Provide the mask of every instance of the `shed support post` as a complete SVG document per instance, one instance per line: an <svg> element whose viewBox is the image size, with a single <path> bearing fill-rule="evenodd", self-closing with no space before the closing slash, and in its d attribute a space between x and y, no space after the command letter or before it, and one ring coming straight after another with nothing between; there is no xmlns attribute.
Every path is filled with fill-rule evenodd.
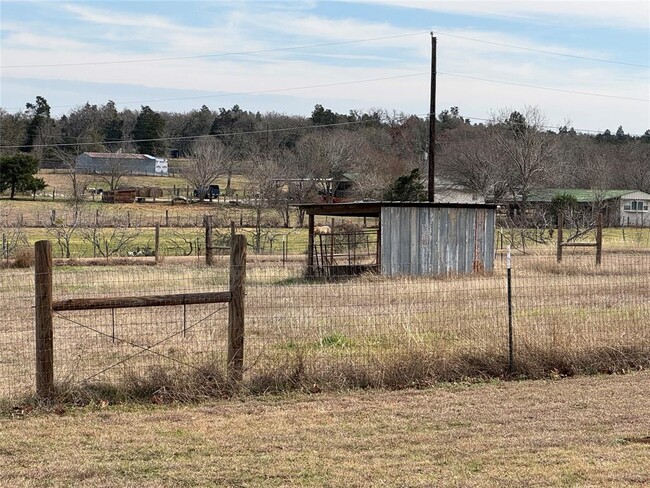
<svg viewBox="0 0 650 488"><path fill-rule="evenodd" d="M307 275L310 277L314 276L314 222L315 218L313 214L308 214L308 243L307 266Z"/></svg>

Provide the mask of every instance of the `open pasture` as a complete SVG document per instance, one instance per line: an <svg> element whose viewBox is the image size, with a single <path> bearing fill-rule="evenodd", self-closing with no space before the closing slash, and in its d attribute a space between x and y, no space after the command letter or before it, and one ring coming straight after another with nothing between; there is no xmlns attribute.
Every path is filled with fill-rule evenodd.
<svg viewBox="0 0 650 488"><path fill-rule="evenodd" d="M256 259L250 260L247 271L245 353L245 386L255 392L310 387L321 389L344 386L381 386L398 387L428 384L441 380L508 375L534 377L621 370L647 365L650 361L650 253L607 253L600 268L595 267L590 253L571 253L560 266L549 256L521 256L513 260L513 370L509 372L508 303L505 270L499 258L495 272L488 275L433 277L387 277L367 275L342 281L305 280L302 263L294 261L283 266ZM114 385L166 371L190 376L209 365L219 373L225 369L227 306L216 304L56 313L54 323L55 372L58 383L73 387L103 382ZM54 299L133 296L228 290L228 256L220 256L212 268L194 263L151 266L56 267L54 271ZM0 273L0 320L3 329L0 352L0 378L4 397L27 393L33 389L34 340L33 323L33 270L6 270Z"/></svg>

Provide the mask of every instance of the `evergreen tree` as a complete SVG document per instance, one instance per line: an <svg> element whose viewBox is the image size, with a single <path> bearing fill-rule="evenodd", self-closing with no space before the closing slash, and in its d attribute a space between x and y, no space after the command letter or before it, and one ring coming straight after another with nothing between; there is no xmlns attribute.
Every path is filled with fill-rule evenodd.
<svg viewBox="0 0 650 488"><path fill-rule="evenodd" d="M39 160L35 157L28 154L17 153L10 155L4 155L0 156L0 193L10 189L10 198L14 200L16 191L36 191L41 190L46 186L43 179L32 176L37 173L39 168Z"/></svg>
<svg viewBox="0 0 650 488"><path fill-rule="evenodd" d="M34 148L32 146L37 143L37 140L41 130L48 121L50 121L50 107L46 99L37 95L35 104L29 103L26 104L26 113L30 120L27 127L24 145L21 149L22 152L32 152Z"/></svg>
<svg viewBox="0 0 650 488"><path fill-rule="evenodd" d="M124 122L120 117L115 107L115 103L110 99L105 106L101 108L102 116L102 121L103 141L110 149L111 143L122 141L124 136L123 131Z"/></svg>
<svg viewBox="0 0 650 488"><path fill-rule="evenodd" d="M338 123L341 120L345 121L349 119L343 115L341 115L331 111L330 109L325 109L321 104L316 104L311 116L311 120L314 125L330 125Z"/></svg>
<svg viewBox="0 0 650 488"><path fill-rule="evenodd" d="M148 106L142 106L141 111L137 118L132 134L139 152L155 156L163 156L166 152L166 144L164 140L158 140L164 137L165 121L162 116L154 111Z"/></svg>
<svg viewBox="0 0 650 488"><path fill-rule="evenodd" d="M384 193L384 199L388 201L425 201L427 198L427 193L418 168L414 168L409 175L405 175L398 177L391 187Z"/></svg>

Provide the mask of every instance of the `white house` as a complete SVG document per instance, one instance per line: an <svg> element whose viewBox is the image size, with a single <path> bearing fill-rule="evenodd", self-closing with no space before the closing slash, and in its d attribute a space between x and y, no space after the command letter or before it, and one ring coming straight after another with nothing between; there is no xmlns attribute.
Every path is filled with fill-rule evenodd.
<svg viewBox="0 0 650 488"><path fill-rule="evenodd" d="M624 226L645 227L650 227L650 194L640 191L631 191L620 196L620 208L619 212L620 216L620 224Z"/></svg>
<svg viewBox="0 0 650 488"><path fill-rule="evenodd" d="M528 198L530 204L549 206L557 195L567 195L573 197L579 205L594 207L604 213L606 226L650 227L650 194L636 190L604 190L582 189L553 189L537 189L531 192Z"/></svg>

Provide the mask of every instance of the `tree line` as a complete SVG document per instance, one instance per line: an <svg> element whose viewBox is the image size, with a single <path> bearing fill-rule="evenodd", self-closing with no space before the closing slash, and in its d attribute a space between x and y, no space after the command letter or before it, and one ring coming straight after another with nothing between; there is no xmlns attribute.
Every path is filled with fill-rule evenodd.
<svg viewBox="0 0 650 488"><path fill-rule="evenodd" d="M37 95L34 103L27 103L24 111L12 113L0 108L1 153L4 167L0 171L0 191L38 190L38 182L23 175L9 178L11 165L28 168L31 175L35 174L33 160L56 159L64 161L73 171L75 156L84 151L134 152L190 159L182 168L183 175L195 188L206 188L216 178L227 178L226 193L233 174L246 174L261 195L263 187L276 188L283 179L290 189L290 202L303 201L317 193L331 200L333 191L329 182L351 174L355 181L353 197L364 198L420 199L425 197L424 187L418 179L427 172L428 118L376 109L367 112L353 111L343 115L317 104L309 117L247 111L237 106L212 110L205 105L199 109L183 113L154 111L151 107L118 110L112 100L100 106L86 103L57 118L51 116L51 109L46 99ZM630 136L620 127L613 133L608 130L597 135L581 133L566 125L558 129L550 129L541 111L533 106L520 110L498 110L488 122L476 123L462 116L457 107L451 107L436 116L436 176L455 184L462 185L490 200L518 199L524 207L531 191L541 187L560 188L629 189L650 192L650 129L640 136Z"/></svg>

